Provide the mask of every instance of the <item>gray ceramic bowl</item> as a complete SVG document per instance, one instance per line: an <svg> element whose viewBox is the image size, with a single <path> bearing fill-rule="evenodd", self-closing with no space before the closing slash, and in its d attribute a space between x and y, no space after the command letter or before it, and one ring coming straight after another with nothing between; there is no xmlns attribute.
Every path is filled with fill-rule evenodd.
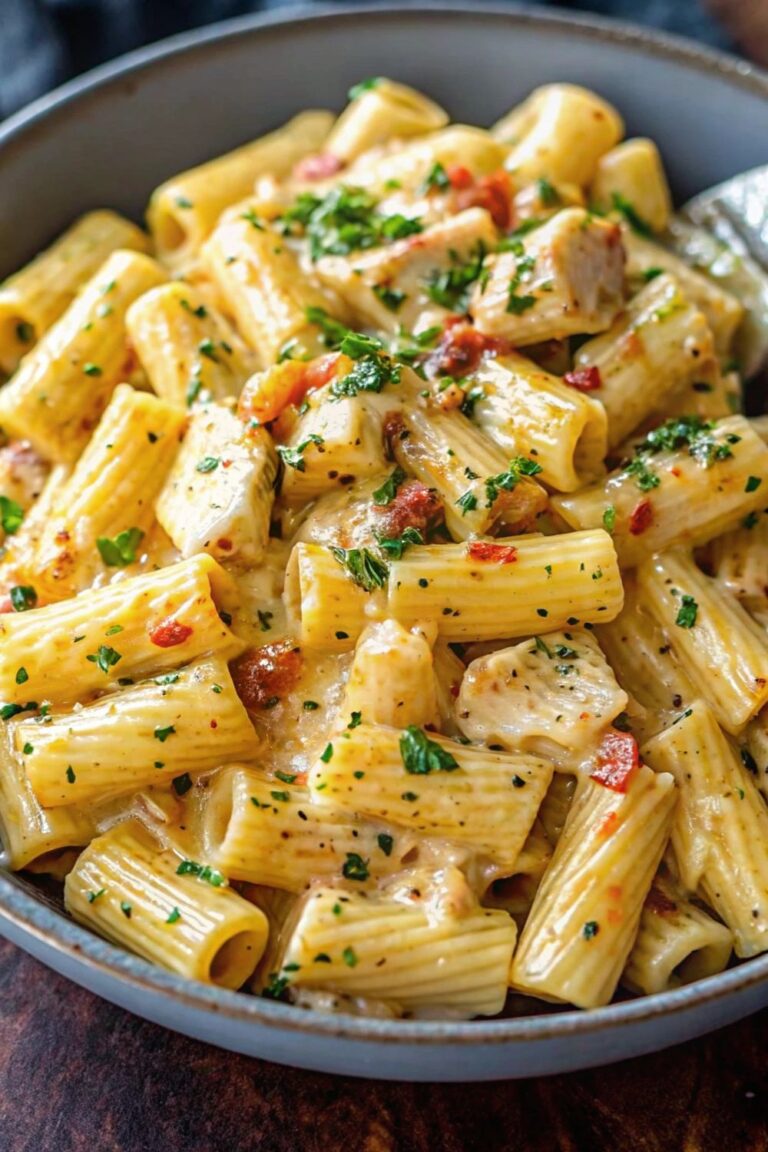
<svg viewBox="0 0 768 1152"><path fill-rule="evenodd" d="M15 269L86 208L110 205L138 217L151 189L167 176L255 136L306 106L341 106L349 84L369 75L386 74L424 89L465 122L490 123L532 88L545 81L566 80L592 86L623 109L630 131L648 134L660 143L679 198L768 160L768 78L745 64L674 39L593 19L568 19L506 6L502 8L379 8L241 20L175 39L92 73L40 101L0 128L0 275ZM311 1014L280 1004L213 989L173 976L107 944L69 921L28 882L0 873L0 931L48 965L99 995L152 1020L219 1046L288 1064L344 1074L411 1080L478 1080L552 1073L605 1063L663 1048L736 1020L768 1003L768 955L686 988L585 1013L566 1011L514 1019L464 1023L392 1022Z"/></svg>

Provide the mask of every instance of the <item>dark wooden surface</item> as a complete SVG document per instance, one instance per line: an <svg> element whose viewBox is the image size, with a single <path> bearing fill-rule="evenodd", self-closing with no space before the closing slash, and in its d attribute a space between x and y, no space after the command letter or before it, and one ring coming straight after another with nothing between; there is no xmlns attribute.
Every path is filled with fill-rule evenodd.
<svg viewBox="0 0 768 1152"><path fill-rule="evenodd" d="M151 1025L72 985L5 942L0 942L0 1152L762 1152L768 1148L768 1012L691 1044L617 1066L535 1081L472 1085L422 1085L356 1081L292 1070L223 1052Z"/></svg>

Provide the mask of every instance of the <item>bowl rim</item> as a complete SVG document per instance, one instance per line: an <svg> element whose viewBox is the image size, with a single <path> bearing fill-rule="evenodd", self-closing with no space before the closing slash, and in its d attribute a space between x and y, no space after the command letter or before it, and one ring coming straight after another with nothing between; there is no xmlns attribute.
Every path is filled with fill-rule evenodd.
<svg viewBox="0 0 768 1152"><path fill-rule="evenodd" d="M683 1013L768 981L768 953L736 967L679 988L582 1012L570 1008L540 1015L473 1021L394 1020L310 1012L290 1005L202 984L161 968L102 939L71 920L39 894L28 892L26 882L0 869L0 921L15 928L14 938L32 938L42 947L35 951L54 950L84 977L116 979L157 1000L242 1023L324 1037L392 1044L484 1046L583 1037L624 1025ZM351 18L372 23L421 20L427 12L465 23L494 22L629 47L649 56L666 58L743 88L768 100L768 72L736 57L676 35L594 15L557 13L520 4L481 3L468 11L461 0L427 0L418 4L377 2L362 8L349 4L313 9L297 6L239 17L186 32L128 53L58 87L8 118L0 127L0 156L23 143L40 122L66 114L69 108L175 58L206 51L245 35L267 36L290 27L344 24Z"/></svg>

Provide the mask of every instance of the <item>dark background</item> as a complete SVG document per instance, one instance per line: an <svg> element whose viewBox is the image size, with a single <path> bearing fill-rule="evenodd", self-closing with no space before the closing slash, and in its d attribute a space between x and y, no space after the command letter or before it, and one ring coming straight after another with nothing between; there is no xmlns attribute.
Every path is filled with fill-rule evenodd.
<svg viewBox="0 0 768 1152"><path fill-rule="evenodd" d="M0 0L0 119L66 79L129 50L191 28L251 12L286 7L286 0ZM558 7L567 11L589 10L651 25L690 36L722 48L734 48L728 33L698 0L563 0ZM547 0L538 0L542 7L551 7ZM752 0L737 0L749 4Z"/></svg>

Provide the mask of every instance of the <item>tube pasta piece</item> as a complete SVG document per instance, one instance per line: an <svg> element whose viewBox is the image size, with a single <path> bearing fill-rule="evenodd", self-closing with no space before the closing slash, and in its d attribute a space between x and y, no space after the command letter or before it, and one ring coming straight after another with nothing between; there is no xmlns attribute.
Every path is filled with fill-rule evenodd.
<svg viewBox="0 0 768 1152"><path fill-rule="evenodd" d="M486 435L490 437L509 455L530 455L541 468L541 481L558 491L572 491L604 474L603 462L607 448L607 424L605 411L599 403L565 384L530 360L515 354L483 361L472 379L477 400L473 404L472 419Z"/></svg>
<svg viewBox="0 0 768 1152"><path fill-rule="evenodd" d="M625 709L627 701L596 641L588 632L568 630L546 634L473 661L467 668L455 706L459 729L471 740L550 758L560 770L576 769L614 718Z"/></svg>
<svg viewBox="0 0 768 1152"><path fill-rule="evenodd" d="M111 687L120 678L161 673L208 653L217 653L229 659L243 647L219 615L219 606L233 606L234 587L230 578L210 556L201 555L157 571L137 576L53 605L13 615L0 615L0 698L18 705L34 700L68 702ZM22 667L26 673L26 680L17 674Z"/></svg>
<svg viewBox="0 0 768 1152"><path fill-rule="evenodd" d="M623 303L624 257L619 226L594 217L579 207L562 210L510 249L489 258L484 266L488 274L474 287L469 310L479 330L487 335L503 337L520 346L577 334L600 332L609 327Z"/></svg>
<svg viewBox="0 0 768 1152"><path fill-rule="evenodd" d="M330 549L315 544L299 543L292 548L286 573L284 599L289 623L298 629L302 646L334 652L350 651L368 620L386 615L386 606L378 594L372 595L350 580Z"/></svg>
<svg viewBox="0 0 768 1152"><path fill-rule="evenodd" d="M433 624L424 629L414 626L409 631L392 618L366 626L357 643L339 716L339 722L343 724L357 714L370 724L404 728L410 725L438 727L439 717L435 667L430 640L434 638L436 630Z"/></svg>
<svg viewBox="0 0 768 1152"><path fill-rule="evenodd" d="M491 640L530 636L542 628L559 629L575 623L607 622L619 612L624 598L614 550L609 535L601 530L544 537L519 537L459 545L410 548L403 558L391 565L387 609L404 625L431 618L437 622L439 634L446 640ZM514 560L507 550L514 549Z"/></svg>
<svg viewBox="0 0 768 1152"><path fill-rule="evenodd" d="M590 202L603 211L615 208L621 211L624 205L652 232L661 233L667 228L672 214L672 199L658 147L649 138L632 138L614 147L599 158L590 191Z"/></svg>
<svg viewBox="0 0 768 1152"><path fill-rule="evenodd" d="M733 933L737 957L753 956L768 949L768 809L752 778L719 727L712 709L700 700L695 702L676 723L652 739L642 749L643 758L658 772L671 772L678 786L679 800L672 829L671 841L681 880L687 891L698 891Z"/></svg>
<svg viewBox="0 0 768 1152"><path fill-rule="evenodd" d="M342 874L360 882L379 879L402 869L404 859L418 847L418 839L410 833L380 825L369 824L331 809L314 804L307 789L279 778L270 780L257 771L236 765L216 775L211 783L204 815L204 834L209 861L232 878L300 894L313 880L341 878Z"/></svg>
<svg viewBox="0 0 768 1152"><path fill-rule="evenodd" d="M632 712L632 726L639 739L646 740L671 724L698 696L688 676L681 666L664 632L638 591L636 575L631 573L624 575L624 608L612 622L598 626L597 636L620 685L640 707Z"/></svg>
<svg viewBox="0 0 768 1152"><path fill-rule="evenodd" d="M162 850L149 831L134 819L116 825L90 843L65 881L65 906L75 918L107 939L183 976L230 989L240 989L256 968L267 943L268 923L261 910L238 895L217 872L207 881L201 872L181 871L183 859L170 849Z"/></svg>
<svg viewBox="0 0 768 1152"><path fill-rule="evenodd" d="M537 818L546 839L553 849L557 846L567 820L574 798L578 782L576 777L562 773L556 772L553 777L542 804Z"/></svg>
<svg viewBox="0 0 768 1152"><path fill-rule="evenodd" d="M639 235L626 225L622 237L627 260L626 273L630 283L641 285L649 271L659 269L672 275L679 283L686 297L703 312L713 333L717 354L724 357L728 355L736 332L744 316L744 307L735 296L698 271L690 267L679 257L660 245Z"/></svg>
<svg viewBox="0 0 768 1152"><path fill-rule="evenodd" d="M154 521L153 503L178 449L185 422L184 414L150 394L139 392L126 385L119 385L73 472L56 496L40 539L35 560L38 581L48 600L63 599L89 586L105 566L122 566L131 561L131 552L113 555L104 545L126 533L135 535L132 552L141 552L140 543Z"/></svg>
<svg viewBox="0 0 768 1152"><path fill-rule="evenodd" d="M644 902L668 838L675 805L674 778L641 765L626 784L626 791L616 791L589 777L581 783L551 863L542 880L512 963L510 984L517 990L545 999L591 1008L610 1002L634 941Z"/></svg>
<svg viewBox="0 0 768 1152"><path fill-rule="evenodd" d="M243 344L229 323L205 301L201 292L191 284L173 282L147 292L130 307L126 319L127 332L154 390L162 399L182 409L188 409L197 398L221 401L238 395L243 385L256 366L254 356Z"/></svg>
<svg viewBox="0 0 768 1152"><path fill-rule="evenodd" d="M444 503L446 524L454 539L466 540L471 536L489 533L495 525L503 524L510 532L531 530L537 515L546 508L547 495L530 474L538 472L535 460L510 460L509 454L485 435L459 410L440 411L436 406L406 408L388 423L395 429L391 446L397 462L429 487L436 489Z"/></svg>
<svg viewBox="0 0 768 1152"><path fill-rule="evenodd" d="M321 148L333 121L331 113L324 111L308 111L298 115L276 130L231 152L173 177L155 190L151 197L147 219L159 255L170 267L178 268L191 261L213 229L225 208L251 194L256 179L266 175L285 177L302 157Z"/></svg>
<svg viewBox="0 0 768 1152"><path fill-rule="evenodd" d="M622 984L635 993L650 995L702 979L724 970L729 962L734 940L729 929L687 898L670 879L661 874L656 877L644 905L637 936L622 976Z"/></svg>
<svg viewBox="0 0 768 1152"><path fill-rule="evenodd" d="M352 98L333 126L325 144L325 151L346 163L368 150L393 138L408 138L444 128L448 121L448 115L441 107L415 89L385 78L377 78Z"/></svg>
<svg viewBox="0 0 768 1152"><path fill-rule="evenodd" d="M31 719L12 722L13 740L35 794L44 808L53 808L132 791L154 784L167 783L186 772L192 776L239 758L251 759L259 752L259 741L233 685L225 660L217 659L190 664L185 668L105 696L72 712L50 712L42 725Z"/></svg>
<svg viewBox="0 0 768 1152"><path fill-rule="evenodd" d="M697 306L690 303L677 280L673 276L662 274L653 279L633 298L608 331L597 336L582 346L574 357L576 370L597 369L598 388L591 395L604 406L608 421L608 446L614 449L648 417L667 409L671 396L706 378L716 366L714 340L706 318Z"/></svg>
<svg viewBox="0 0 768 1152"><path fill-rule="evenodd" d="M536 89L523 104L514 109L494 125L491 131L494 138L511 146L506 165L518 183L531 182L539 178L585 186L592 182L599 159L622 139L624 128L623 121L615 108L587 89L571 84L551 84Z"/></svg>
<svg viewBox="0 0 768 1152"><path fill-rule="evenodd" d="M0 836L3 846L5 864L14 871L37 866L42 870L53 855L67 849L86 845L97 832L89 811L79 807L44 810L36 798L21 762L11 748L8 736L4 733L0 741Z"/></svg>
<svg viewBox="0 0 768 1152"><path fill-rule="evenodd" d="M9 375L14 372L20 361L69 307L81 287L116 249L131 249L145 253L149 248L147 236L132 223L112 211L100 210L83 215L51 245L20 270L6 280L0 288L0 369Z"/></svg>
<svg viewBox="0 0 768 1152"><path fill-rule="evenodd" d="M264 429L244 430L242 423L227 407L211 403L193 412L182 447L157 499L156 512L158 520L184 559L204 551L220 560L235 560L249 564L260 564L267 546L276 472L276 457L271 439Z"/></svg>
<svg viewBox="0 0 768 1152"><path fill-rule="evenodd" d="M493 1015L502 1009L506 994L506 980L516 936L515 923L505 911L471 907L462 915L430 916L426 908L381 896L350 892L340 888L322 887L307 894L274 976L277 987L328 989L355 996L370 996L396 1004L413 1013L449 1013L455 1016Z"/></svg>
<svg viewBox="0 0 768 1152"><path fill-rule="evenodd" d="M768 636L751 618L739 602L698 569L692 558L682 553L671 552L647 561L638 569L638 590L644 604L660 624L681 665L699 694L707 701L722 726L731 734L737 734L768 701Z"/></svg>
<svg viewBox="0 0 768 1152"><path fill-rule="evenodd" d="M39 454L55 462L73 462L80 453L121 377L126 363L124 314L133 300L165 279L161 267L147 256L118 249L101 265L69 308L45 334L25 360L10 382L0 392L0 425L9 436L28 439Z"/></svg>
<svg viewBox="0 0 768 1152"><path fill-rule="evenodd" d="M647 453L639 445L634 459L610 474L604 483L592 485L576 493L553 496L551 505L572 529L586 529L609 523L622 568L634 567L650 554L674 547L702 544L734 527L764 504L768 483L768 449L743 417L735 416L719 421L713 428L697 430L683 421L684 436L689 438L688 444L678 449Z"/></svg>
<svg viewBox="0 0 768 1152"><path fill-rule="evenodd" d="M707 551L708 564L712 573L728 590L742 599L766 596L768 565L768 513L756 512L745 519L741 526L723 534L711 542ZM768 485L760 487L768 499Z"/></svg>
<svg viewBox="0 0 768 1152"><path fill-rule="evenodd" d="M310 773L309 784L313 802L400 825L426 836L441 837L472 847L502 868L512 867L525 841L552 776L552 764L525 754L502 754L479 748L468 747L440 738L426 737L421 729L400 730L364 724L335 736ZM407 751L414 741L426 739L437 745L448 768L414 767Z"/></svg>
<svg viewBox="0 0 768 1152"><path fill-rule="evenodd" d="M438 324L453 312L463 311L460 294L442 284L452 271L469 268L482 277L484 254L495 247L497 234L491 217L483 208L471 208L433 224L417 235L347 257L326 255L316 265L318 275L326 286L337 293L361 322L395 334L402 328L409 330L428 327L425 317Z"/></svg>
<svg viewBox="0 0 768 1152"><path fill-rule="evenodd" d="M333 303L310 277L301 270L297 256L288 248L279 234L261 223L247 210L241 213L228 213L202 248L203 265L222 293L244 339L257 354L263 367L274 363L283 348L292 341L307 351L319 353L322 349L318 329L307 320L307 308L314 307L333 312Z"/></svg>
<svg viewBox="0 0 768 1152"><path fill-rule="evenodd" d="M363 395L342 396L334 401L325 390L318 393L296 425L290 439L277 450L286 465L283 474L281 492L284 500L291 505L302 505L328 492L348 487L357 481L382 474L388 467L384 449L382 416L378 406Z"/></svg>

